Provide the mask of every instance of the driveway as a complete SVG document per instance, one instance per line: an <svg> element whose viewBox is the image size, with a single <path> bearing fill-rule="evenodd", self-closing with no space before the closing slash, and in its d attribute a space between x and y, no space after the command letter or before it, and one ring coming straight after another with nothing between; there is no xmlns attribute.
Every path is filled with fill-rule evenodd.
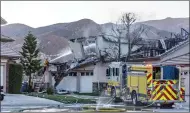
<svg viewBox="0 0 190 113"><path fill-rule="evenodd" d="M53 107L57 107L58 105L62 106L64 104L62 103L61 103L54 101L46 99L35 97L27 96L19 94L4 94L6 95L4 99L1 103L1 112L8 112L15 111L28 108L38 108Z"/></svg>

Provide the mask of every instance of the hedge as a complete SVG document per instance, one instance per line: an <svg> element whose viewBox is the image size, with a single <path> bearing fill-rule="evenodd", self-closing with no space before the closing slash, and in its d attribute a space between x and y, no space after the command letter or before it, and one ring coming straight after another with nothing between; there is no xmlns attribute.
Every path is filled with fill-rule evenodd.
<svg viewBox="0 0 190 113"><path fill-rule="evenodd" d="M18 64L9 64L9 88L8 92L14 94L19 94L20 92L21 87L22 83L22 79L23 71L22 65Z"/></svg>

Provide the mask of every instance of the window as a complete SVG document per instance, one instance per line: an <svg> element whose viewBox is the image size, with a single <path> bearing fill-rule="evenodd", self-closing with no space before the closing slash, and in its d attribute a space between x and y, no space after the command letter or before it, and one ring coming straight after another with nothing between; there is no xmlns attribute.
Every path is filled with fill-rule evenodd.
<svg viewBox="0 0 190 113"><path fill-rule="evenodd" d="M110 76L109 71L109 69L106 69L106 76Z"/></svg>
<svg viewBox="0 0 190 113"><path fill-rule="evenodd" d="M81 76L84 76L85 75L84 72L81 72Z"/></svg>
<svg viewBox="0 0 190 113"><path fill-rule="evenodd" d="M86 76L89 76L89 72L86 72Z"/></svg>
<svg viewBox="0 0 190 113"><path fill-rule="evenodd" d="M73 76L77 76L77 72L73 72Z"/></svg>
<svg viewBox="0 0 190 113"><path fill-rule="evenodd" d="M93 76L93 72L91 72L90 75Z"/></svg>
<svg viewBox="0 0 190 113"><path fill-rule="evenodd" d="M119 76L119 68L116 68L116 76Z"/></svg>

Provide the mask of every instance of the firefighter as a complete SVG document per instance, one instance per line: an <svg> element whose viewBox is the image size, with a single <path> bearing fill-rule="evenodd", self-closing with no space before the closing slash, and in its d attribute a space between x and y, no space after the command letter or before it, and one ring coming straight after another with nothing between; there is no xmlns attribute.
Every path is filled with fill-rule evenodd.
<svg viewBox="0 0 190 113"><path fill-rule="evenodd" d="M49 66L48 58L47 60L46 58L44 65L43 75L45 73L47 66Z"/></svg>

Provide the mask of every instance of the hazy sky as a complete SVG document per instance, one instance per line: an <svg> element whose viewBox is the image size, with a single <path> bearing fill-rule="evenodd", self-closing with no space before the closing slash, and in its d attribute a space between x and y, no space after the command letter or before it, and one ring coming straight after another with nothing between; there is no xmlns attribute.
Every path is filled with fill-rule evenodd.
<svg viewBox="0 0 190 113"><path fill-rule="evenodd" d="M57 23L60 23L76 21L84 18L88 18L91 19L100 24L110 22L115 22L121 14L121 13L126 12L134 12L138 14L139 16L139 20L144 21L144 20L163 19L167 17L179 18L182 17L189 17L189 1L157 1L159 2L153 1L1 1L1 16L10 23L21 23L34 27L44 26Z"/></svg>

